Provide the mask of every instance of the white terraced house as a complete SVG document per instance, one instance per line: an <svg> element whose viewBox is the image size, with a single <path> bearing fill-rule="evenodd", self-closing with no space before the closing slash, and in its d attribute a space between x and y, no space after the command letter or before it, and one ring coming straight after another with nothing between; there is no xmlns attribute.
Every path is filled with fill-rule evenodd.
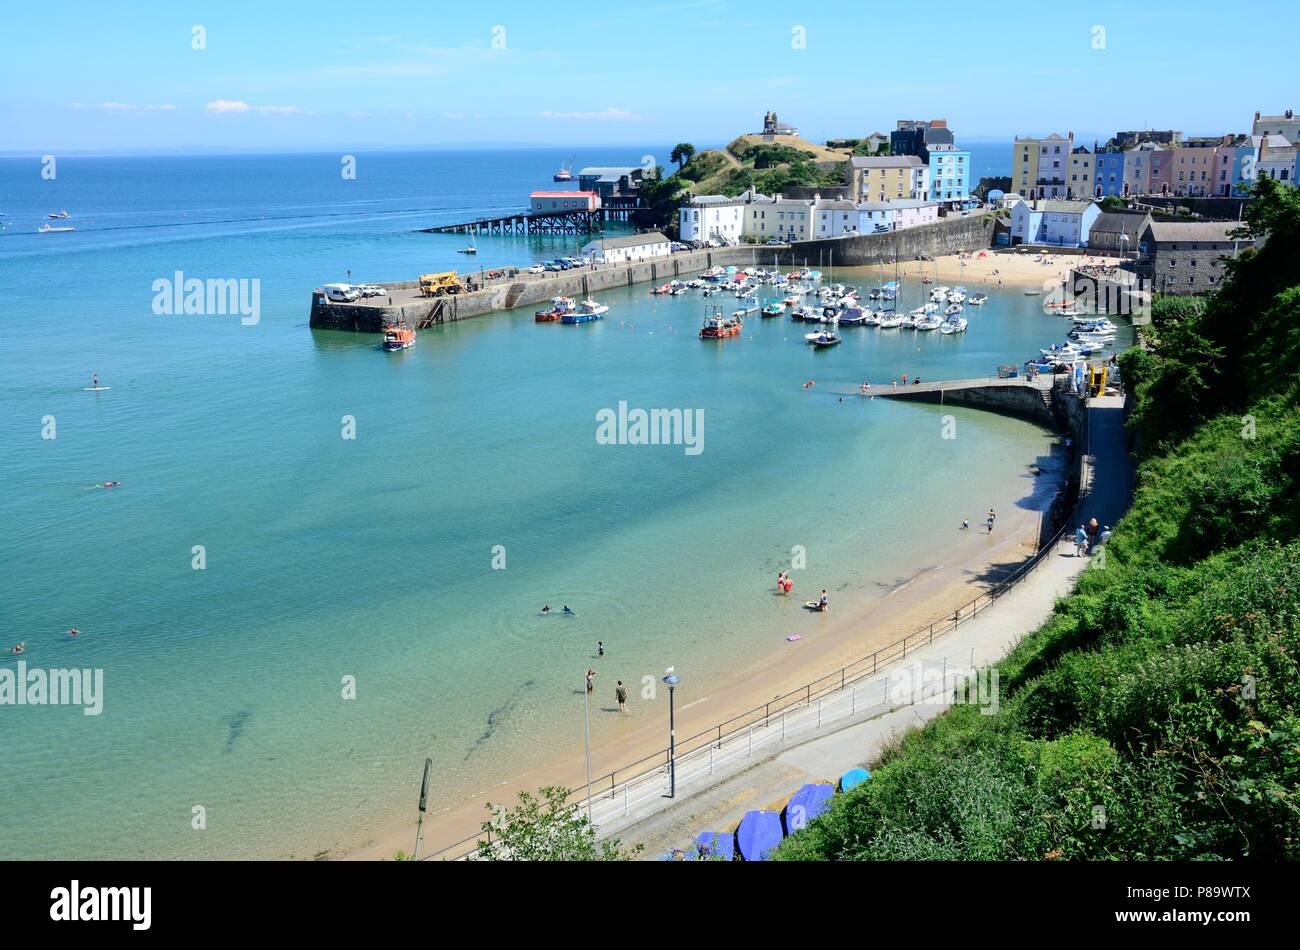
<svg viewBox="0 0 1300 950"><path fill-rule="evenodd" d="M702 242L713 240L725 245L734 245L740 242L743 232L746 200L744 196L735 198L719 195L695 196L679 209L679 232L682 241L697 241Z"/></svg>

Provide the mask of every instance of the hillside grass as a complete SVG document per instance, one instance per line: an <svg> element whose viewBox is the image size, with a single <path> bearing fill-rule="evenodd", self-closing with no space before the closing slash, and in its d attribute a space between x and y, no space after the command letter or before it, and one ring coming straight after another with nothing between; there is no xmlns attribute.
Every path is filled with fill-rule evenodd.
<svg viewBox="0 0 1300 950"><path fill-rule="evenodd" d="M985 717L975 705L957 706L896 742L873 763L872 780L836 799L830 811L781 845L777 860L1295 859L1300 856L1300 413L1296 397L1300 374L1300 261L1293 251L1300 226L1300 201L1294 188L1261 182L1246 224L1269 243L1230 264L1221 292L1201 305L1173 299L1158 302L1147 348L1135 350L1121 360L1133 403L1130 427L1142 442L1134 502L1099 559L1080 576L1076 592L1058 602L1051 618L1000 663L1000 713Z"/></svg>

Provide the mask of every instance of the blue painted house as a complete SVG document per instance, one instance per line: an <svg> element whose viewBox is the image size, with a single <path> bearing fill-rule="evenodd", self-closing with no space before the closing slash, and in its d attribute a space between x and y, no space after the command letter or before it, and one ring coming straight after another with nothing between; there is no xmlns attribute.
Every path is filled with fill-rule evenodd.
<svg viewBox="0 0 1300 950"><path fill-rule="evenodd" d="M971 157L970 151L958 149L955 145L933 145L928 150L928 165L930 173L930 200L952 205L964 201L969 194Z"/></svg>
<svg viewBox="0 0 1300 950"><path fill-rule="evenodd" d="M1095 155L1095 183L1093 191L1094 197L1119 196L1124 195L1124 170L1125 154L1122 150L1101 149Z"/></svg>

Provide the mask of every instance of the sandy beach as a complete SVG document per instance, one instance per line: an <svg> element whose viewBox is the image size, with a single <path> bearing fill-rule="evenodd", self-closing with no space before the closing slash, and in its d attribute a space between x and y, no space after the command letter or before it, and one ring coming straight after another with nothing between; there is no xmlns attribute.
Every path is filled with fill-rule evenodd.
<svg viewBox="0 0 1300 950"><path fill-rule="evenodd" d="M786 643L750 663L726 684L700 695L696 684L680 689L677 728L680 742L837 670L938 621L942 621L1034 553L1040 525L1040 512L1017 509L1001 513L992 535L976 524L968 531L955 530L950 560L921 570L857 612L810 616L803 639L795 644ZM515 804L518 792L558 784L577 790L585 785L585 759L579 743L567 757L504 781L445 811L426 815L421 855L427 856L475 834L487 815L485 803ZM639 705L633 698L621 733L592 746L592 774L599 792L599 778L648 756L660 755L666 747L666 710L662 702ZM400 850L410 851L414 831L411 822L381 834L351 851L331 850L331 858L390 859ZM592 714L603 714L601 707L610 705L604 689L597 691ZM816 592L799 589L797 578L793 597L800 602Z"/></svg>
<svg viewBox="0 0 1300 950"><path fill-rule="evenodd" d="M956 255L947 255L930 262L911 261L900 264L899 273L903 278L927 276L939 284L964 285L970 289L1001 286L1041 289L1045 291L1065 280L1073 267L1085 265L1118 265L1120 258L1088 255L1058 254L991 249Z"/></svg>

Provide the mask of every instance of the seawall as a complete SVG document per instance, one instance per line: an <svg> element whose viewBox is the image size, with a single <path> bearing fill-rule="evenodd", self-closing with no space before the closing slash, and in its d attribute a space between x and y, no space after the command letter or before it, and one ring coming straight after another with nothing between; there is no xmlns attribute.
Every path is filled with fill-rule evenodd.
<svg viewBox="0 0 1300 950"><path fill-rule="evenodd" d="M992 215L952 217L899 232L805 242L779 247L750 245L679 253L637 263L604 265L541 275L522 273L486 280L483 288L443 298L418 297L418 281L410 280L383 283L394 303L332 303L320 291L313 293L310 327L377 333L403 322L417 329L519 307L537 307L558 296L585 297L615 287L668 281L718 266L854 266L938 256L990 246Z"/></svg>

